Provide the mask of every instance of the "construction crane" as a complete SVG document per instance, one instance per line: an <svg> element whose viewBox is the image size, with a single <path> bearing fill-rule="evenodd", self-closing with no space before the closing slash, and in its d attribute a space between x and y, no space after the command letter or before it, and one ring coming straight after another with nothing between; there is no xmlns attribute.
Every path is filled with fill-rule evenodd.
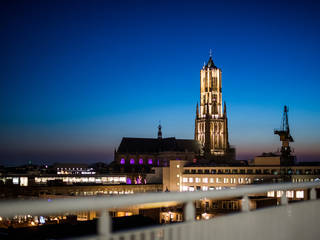
<svg viewBox="0 0 320 240"><path fill-rule="evenodd" d="M284 106L284 111L282 119L282 121L280 129L278 129L274 130L274 134L276 134L280 136L280 141L282 141L281 153L283 157L289 157L291 153L291 148L290 150L289 142L294 142L293 138L290 134L290 132L288 120L288 110L287 106Z"/></svg>

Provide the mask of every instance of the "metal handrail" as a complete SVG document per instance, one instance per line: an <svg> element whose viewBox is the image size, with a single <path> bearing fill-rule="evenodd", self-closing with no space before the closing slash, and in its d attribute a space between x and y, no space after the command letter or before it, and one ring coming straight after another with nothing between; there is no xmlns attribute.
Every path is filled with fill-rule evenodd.
<svg viewBox="0 0 320 240"><path fill-rule="evenodd" d="M305 183L289 183L252 185L248 186L240 186L235 189L230 189L210 191L188 192L173 192L151 193L146 193L130 195L124 195L108 197L87 197L73 198L45 200L10 200L0 201L0 216L5 217L11 217L18 214L23 215L29 214L32 215L43 215L56 213L89 210L99 210L144 204L149 203L172 202L190 202L204 198L213 199L218 199L240 197L271 191L291 190L292 189L320 188L320 182L309 182Z"/></svg>

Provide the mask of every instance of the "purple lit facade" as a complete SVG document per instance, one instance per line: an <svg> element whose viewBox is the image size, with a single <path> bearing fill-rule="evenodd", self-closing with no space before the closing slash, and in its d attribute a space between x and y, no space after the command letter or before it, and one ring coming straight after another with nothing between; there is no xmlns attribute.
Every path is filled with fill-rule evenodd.
<svg viewBox="0 0 320 240"><path fill-rule="evenodd" d="M151 165L153 164L153 160L152 159L148 159L148 164Z"/></svg>
<svg viewBox="0 0 320 240"><path fill-rule="evenodd" d="M134 159L130 159L130 164L135 164L135 160Z"/></svg>
<svg viewBox="0 0 320 240"><path fill-rule="evenodd" d="M120 164L123 164L121 165L125 164L125 159L123 157L120 161Z"/></svg>
<svg viewBox="0 0 320 240"><path fill-rule="evenodd" d="M127 184L131 184L132 182L130 178L127 178L126 181Z"/></svg>
<svg viewBox="0 0 320 240"><path fill-rule="evenodd" d="M141 157L139 160L139 164L143 164L143 159Z"/></svg>

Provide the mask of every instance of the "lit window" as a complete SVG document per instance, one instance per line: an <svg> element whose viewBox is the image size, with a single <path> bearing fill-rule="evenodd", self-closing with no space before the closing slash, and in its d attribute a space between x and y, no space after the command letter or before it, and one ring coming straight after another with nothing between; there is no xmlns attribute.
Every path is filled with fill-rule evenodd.
<svg viewBox="0 0 320 240"><path fill-rule="evenodd" d="M125 159L123 157L120 161L120 164L125 164Z"/></svg>
<svg viewBox="0 0 320 240"><path fill-rule="evenodd" d="M210 183L214 183L214 178L210 178Z"/></svg>
<svg viewBox="0 0 320 240"><path fill-rule="evenodd" d="M178 179L180 176L178 173L177 175Z"/></svg>
<svg viewBox="0 0 320 240"><path fill-rule="evenodd" d="M182 191L188 191L188 186L182 186Z"/></svg>
<svg viewBox="0 0 320 240"><path fill-rule="evenodd" d="M192 186L190 186L189 189L190 192L193 192L194 191L194 187Z"/></svg>
<svg viewBox="0 0 320 240"><path fill-rule="evenodd" d="M139 164L143 164L143 159L141 157L139 160Z"/></svg>
<svg viewBox="0 0 320 240"><path fill-rule="evenodd" d="M228 183L228 178L224 178L224 183Z"/></svg>
<svg viewBox="0 0 320 240"><path fill-rule="evenodd" d="M19 184L19 178L18 177L14 177L12 180L13 184Z"/></svg>
<svg viewBox="0 0 320 240"><path fill-rule="evenodd" d="M208 191L208 186L202 186L202 191Z"/></svg>
<svg viewBox="0 0 320 240"><path fill-rule="evenodd" d="M178 163L177 168L180 168L180 165Z"/></svg>
<svg viewBox="0 0 320 240"><path fill-rule="evenodd" d="M277 197L282 197L283 193L283 191L277 191Z"/></svg>
<svg viewBox="0 0 320 240"><path fill-rule="evenodd" d="M198 183L200 182L200 178L195 178L195 182Z"/></svg>
<svg viewBox="0 0 320 240"><path fill-rule="evenodd" d="M267 193L267 197L274 197L274 191L270 191Z"/></svg>
<svg viewBox="0 0 320 240"><path fill-rule="evenodd" d="M202 181L204 183L208 183L208 178L203 178Z"/></svg>
<svg viewBox="0 0 320 240"><path fill-rule="evenodd" d="M148 164L151 164L149 165L153 164L153 163L152 159L148 159Z"/></svg>
<svg viewBox="0 0 320 240"><path fill-rule="evenodd" d="M186 183L188 182L188 178L183 178L183 182Z"/></svg>
<svg viewBox="0 0 320 240"><path fill-rule="evenodd" d="M304 198L304 191L296 191L296 198Z"/></svg>
<svg viewBox="0 0 320 240"><path fill-rule="evenodd" d="M294 192L292 191L286 191L286 197L289 198L293 198L294 196Z"/></svg>
<svg viewBox="0 0 320 240"><path fill-rule="evenodd" d="M135 160L134 159L130 159L130 164L134 164L135 162Z"/></svg>
<svg viewBox="0 0 320 240"><path fill-rule="evenodd" d="M189 182L192 183L193 183L193 178L189 178Z"/></svg>
<svg viewBox="0 0 320 240"><path fill-rule="evenodd" d="M221 179L220 178L216 178L216 183L221 183Z"/></svg>

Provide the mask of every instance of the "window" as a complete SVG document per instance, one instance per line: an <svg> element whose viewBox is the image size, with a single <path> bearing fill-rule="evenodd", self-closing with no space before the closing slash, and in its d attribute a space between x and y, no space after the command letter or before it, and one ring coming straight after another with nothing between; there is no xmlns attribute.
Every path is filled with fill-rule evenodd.
<svg viewBox="0 0 320 240"><path fill-rule="evenodd" d="M192 186L190 186L189 189L190 192L193 192L194 191L194 187Z"/></svg>
<svg viewBox="0 0 320 240"><path fill-rule="evenodd" d="M143 159L141 157L139 160L139 164L143 164Z"/></svg>
<svg viewBox="0 0 320 240"><path fill-rule="evenodd" d="M187 168L185 171L186 174L189 174L190 172L189 168L188 170Z"/></svg>
<svg viewBox="0 0 320 240"><path fill-rule="evenodd" d="M216 174L216 170L214 169L212 169L211 172L211 174Z"/></svg>
<svg viewBox="0 0 320 240"><path fill-rule="evenodd" d="M230 173L230 170L229 169L225 169L225 173Z"/></svg>
<svg viewBox="0 0 320 240"><path fill-rule="evenodd" d="M201 187L200 186L196 186L196 190L199 191L201 190Z"/></svg>
<svg viewBox="0 0 320 240"><path fill-rule="evenodd" d="M188 191L188 186L182 186L182 191Z"/></svg>
<svg viewBox="0 0 320 240"><path fill-rule="evenodd" d="M204 171L205 174L209 174L209 170L207 169L205 170Z"/></svg>
<svg viewBox="0 0 320 240"><path fill-rule="evenodd" d="M153 164L153 160L152 159L148 159L148 164L151 165Z"/></svg>
<svg viewBox="0 0 320 240"><path fill-rule="evenodd" d="M135 162L135 160L134 159L130 159L130 164L134 164Z"/></svg>
<svg viewBox="0 0 320 240"><path fill-rule="evenodd" d="M240 174L245 174L245 169L240 169Z"/></svg>
<svg viewBox="0 0 320 240"><path fill-rule="evenodd" d="M204 173L203 172L203 170L199 169L198 172L200 174Z"/></svg>
<svg viewBox="0 0 320 240"><path fill-rule="evenodd" d="M296 198L304 198L304 191L300 190L301 191L296 191Z"/></svg>
<svg viewBox="0 0 320 240"><path fill-rule="evenodd" d="M202 186L202 191L208 191L208 186Z"/></svg>
<svg viewBox="0 0 320 240"><path fill-rule="evenodd" d="M294 191L286 191L286 197L289 198L293 198L294 196Z"/></svg>
<svg viewBox="0 0 320 240"><path fill-rule="evenodd" d="M274 197L274 191L270 191L267 193L267 197Z"/></svg>
<svg viewBox="0 0 320 240"><path fill-rule="evenodd" d="M189 178L189 182L192 183L193 183L193 178Z"/></svg>
<svg viewBox="0 0 320 240"><path fill-rule="evenodd" d="M195 174L196 172L195 168L194 170L193 168L191 171L192 174Z"/></svg>
<svg viewBox="0 0 320 240"><path fill-rule="evenodd" d="M177 174L177 178L181 177L179 176L181 175Z"/></svg>
<svg viewBox="0 0 320 240"><path fill-rule="evenodd" d="M200 178L195 178L195 182L198 183L200 182Z"/></svg>
<svg viewBox="0 0 320 240"><path fill-rule="evenodd" d="M270 174L270 173L269 169L264 169L263 172L265 174Z"/></svg>
<svg viewBox="0 0 320 240"><path fill-rule="evenodd" d="M310 169L306 169L305 172L306 175L308 175L312 174L312 170Z"/></svg>
<svg viewBox="0 0 320 240"><path fill-rule="evenodd" d="M210 178L210 183L214 183L214 178Z"/></svg>
<svg viewBox="0 0 320 240"><path fill-rule="evenodd" d="M120 164L125 164L125 159L123 157L120 161Z"/></svg>
<svg viewBox="0 0 320 240"><path fill-rule="evenodd" d="M253 170L252 169L248 169L247 172L247 174L252 174L253 172Z"/></svg>
<svg viewBox="0 0 320 240"><path fill-rule="evenodd" d="M238 172L238 170L237 169L233 169L232 172L232 173L237 174Z"/></svg>
<svg viewBox="0 0 320 240"><path fill-rule="evenodd" d="M221 183L221 178L216 178L216 183Z"/></svg>
<svg viewBox="0 0 320 240"><path fill-rule="evenodd" d="M256 171L256 174L261 174L261 169L256 169L255 173Z"/></svg>
<svg viewBox="0 0 320 240"><path fill-rule="evenodd" d="M202 178L202 182L204 183L208 183L208 178Z"/></svg>
<svg viewBox="0 0 320 240"><path fill-rule="evenodd" d="M277 191L277 197L282 197L283 193L283 191Z"/></svg>
<svg viewBox="0 0 320 240"><path fill-rule="evenodd" d="M189 182L188 181L188 178L185 178L184 176L183 181L185 183Z"/></svg>
<svg viewBox="0 0 320 240"><path fill-rule="evenodd" d="M180 168L180 166L181 165L177 164L177 168Z"/></svg>
<svg viewBox="0 0 320 240"><path fill-rule="evenodd" d="M224 183L228 183L228 178L224 178Z"/></svg>

